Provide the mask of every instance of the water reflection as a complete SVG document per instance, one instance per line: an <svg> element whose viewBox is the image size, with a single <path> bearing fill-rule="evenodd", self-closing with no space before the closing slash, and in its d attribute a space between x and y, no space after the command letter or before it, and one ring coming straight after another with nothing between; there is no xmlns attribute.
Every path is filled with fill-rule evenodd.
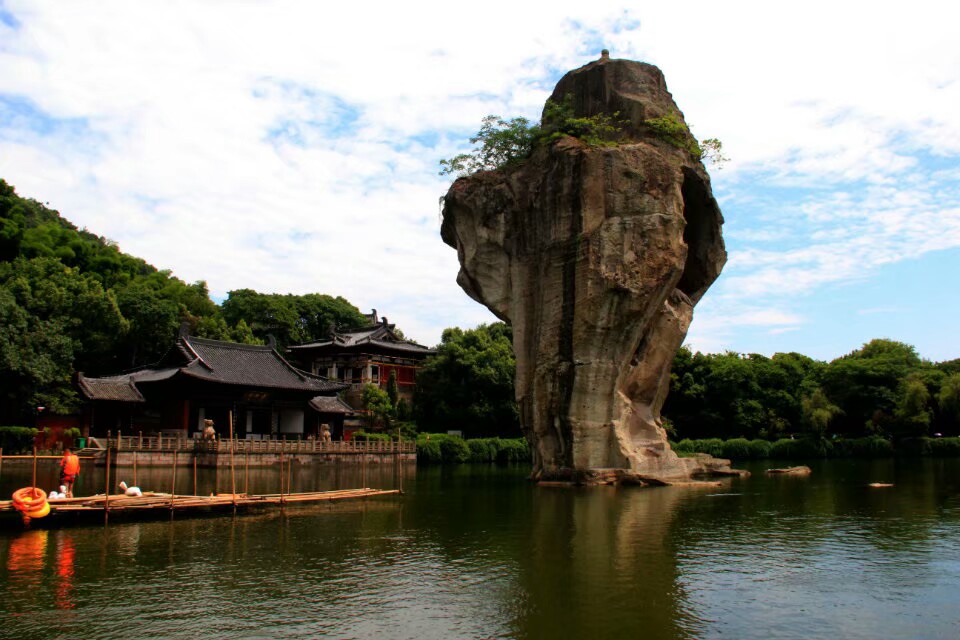
<svg viewBox="0 0 960 640"><path fill-rule="evenodd" d="M689 497L689 489L669 488L655 491L607 488L587 489L538 489L534 502L529 556L524 557L520 578L525 601L516 618L516 632L518 637L616 637L628 629L638 636L679 638L694 637L696 620L685 614L685 592L677 583L677 567L669 532L678 507Z"/></svg>
<svg viewBox="0 0 960 640"><path fill-rule="evenodd" d="M223 517L185 518L76 528L0 532L0 630L11 637L57 637L69 618L89 637L185 637L490 638L673 638L798 636L829 637L953 637L960 586L960 461L854 463L816 465L811 478L765 477L760 466L752 478L717 489L562 489L533 487L523 480L526 471L488 467L405 470L406 496L349 503L331 503ZM292 469L293 490L361 485L359 468ZM264 492L279 485L279 473L250 469L250 490ZM395 482L390 465L367 469L369 484ZM172 480L140 469L139 485ZM868 483L890 479L895 487L876 491ZM197 480L215 488L215 475Z"/></svg>
<svg viewBox="0 0 960 640"><path fill-rule="evenodd" d="M57 553L55 563L57 580L55 590L55 602L57 608L66 610L75 608L76 604L73 598L75 571L76 548L72 537L64 535L59 537L57 544Z"/></svg>

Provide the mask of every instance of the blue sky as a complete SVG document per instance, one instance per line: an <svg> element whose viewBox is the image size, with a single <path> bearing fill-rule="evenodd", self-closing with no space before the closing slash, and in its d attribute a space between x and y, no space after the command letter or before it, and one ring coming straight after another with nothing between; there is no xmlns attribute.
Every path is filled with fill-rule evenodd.
<svg viewBox="0 0 960 640"><path fill-rule="evenodd" d="M796 350L825 360L847 353L875 336L907 341L932 361L960 358L958 279L960 272L960 52L955 35L960 9L943 2L884 3L654 2L555 1L547 7L495 0L476 6L441 1L330 6L309 2L57 2L0 0L0 174L24 195L48 202L77 224L118 242L121 248L189 281L206 280L215 297L244 286L267 292L322 292L346 297L364 310L375 307L417 340L432 345L446 326L470 327L494 318L456 287L456 253L439 241L439 200L449 182L437 175L437 160L462 152L485 114L535 118L560 75L597 58L600 50L660 65L676 101L698 138L719 137L731 162L710 170L724 216L729 263L696 311L688 342L694 349L765 353Z"/></svg>

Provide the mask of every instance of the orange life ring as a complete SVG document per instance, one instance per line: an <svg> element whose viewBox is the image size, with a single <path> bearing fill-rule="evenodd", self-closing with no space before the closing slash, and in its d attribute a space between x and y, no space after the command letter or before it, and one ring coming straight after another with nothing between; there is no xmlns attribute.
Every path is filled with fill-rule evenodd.
<svg viewBox="0 0 960 640"><path fill-rule="evenodd" d="M41 489L34 487L28 487L17 490L13 494L12 499L13 505L18 511L31 518L41 518L49 514L50 510L50 506L47 501L46 493Z"/></svg>

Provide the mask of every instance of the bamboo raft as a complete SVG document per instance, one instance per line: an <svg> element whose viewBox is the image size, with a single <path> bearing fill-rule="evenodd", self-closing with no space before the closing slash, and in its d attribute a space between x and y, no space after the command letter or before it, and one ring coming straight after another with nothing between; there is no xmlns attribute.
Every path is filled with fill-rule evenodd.
<svg viewBox="0 0 960 640"><path fill-rule="evenodd" d="M356 489L316 492L250 495L246 494L219 494L208 496L145 492L140 496L129 496L118 494L106 496L102 494L90 496L47 500L51 508L49 517L31 520L31 526L49 526L63 523L67 520L82 519L86 516L99 516L106 519L108 515L134 515L143 516L181 513L197 515L206 512L222 511L229 509L244 509L361 499L376 496L399 494L401 490L386 490L361 488ZM0 501L0 515L17 515L15 522L20 522L19 513L10 500Z"/></svg>

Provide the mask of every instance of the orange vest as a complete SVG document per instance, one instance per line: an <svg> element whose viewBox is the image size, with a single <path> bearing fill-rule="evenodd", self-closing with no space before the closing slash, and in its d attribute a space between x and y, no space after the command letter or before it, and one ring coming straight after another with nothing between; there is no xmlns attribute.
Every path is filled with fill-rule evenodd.
<svg viewBox="0 0 960 640"><path fill-rule="evenodd" d="M79 458L75 455L71 453L64 456L61 461L61 465L65 474L75 476L79 474L80 466Z"/></svg>

